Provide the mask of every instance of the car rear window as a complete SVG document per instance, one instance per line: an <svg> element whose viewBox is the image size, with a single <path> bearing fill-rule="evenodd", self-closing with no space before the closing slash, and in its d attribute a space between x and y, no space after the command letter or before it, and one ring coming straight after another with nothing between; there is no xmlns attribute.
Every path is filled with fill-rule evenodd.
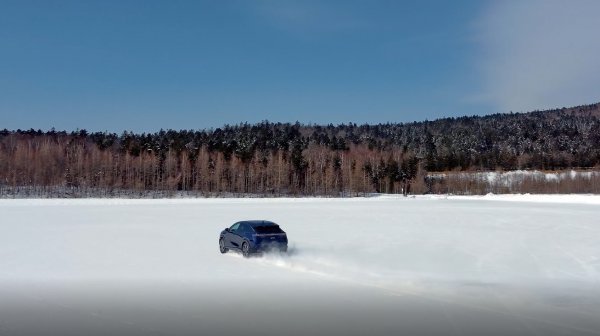
<svg viewBox="0 0 600 336"><path fill-rule="evenodd" d="M254 226L254 230L259 234L266 234L279 233L283 233L279 226L275 225L266 225L264 226Z"/></svg>

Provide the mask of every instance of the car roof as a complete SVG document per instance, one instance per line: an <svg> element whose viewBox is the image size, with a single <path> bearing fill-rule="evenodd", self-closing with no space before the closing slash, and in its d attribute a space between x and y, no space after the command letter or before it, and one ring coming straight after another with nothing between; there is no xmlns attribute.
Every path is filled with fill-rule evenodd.
<svg viewBox="0 0 600 336"><path fill-rule="evenodd" d="M253 227L262 226L278 226L277 224L270 221L260 220L247 220L245 221L241 221L238 223L244 223L249 225Z"/></svg>

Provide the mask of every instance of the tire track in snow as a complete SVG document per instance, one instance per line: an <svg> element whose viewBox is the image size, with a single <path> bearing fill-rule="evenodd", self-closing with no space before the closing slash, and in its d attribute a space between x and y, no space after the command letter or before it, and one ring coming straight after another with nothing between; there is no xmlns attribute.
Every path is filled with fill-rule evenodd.
<svg viewBox="0 0 600 336"><path fill-rule="evenodd" d="M429 282L417 279L403 278L392 278L387 281L376 281L383 276L373 271L358 272L351 267L345 267L344 263L340 261L336 262L321 258L312 258L308 255L304 258L299 258L304 255L301 249L291 248L289 254L273 253L266 253L262 255L249 257L247 261L268 267L278 267L289 271L310 274L332 281L340 281L350 284L382 290L393 296L411 296L440 305L459 307L504 316L516 320L523 329L529 331L531 335L539 335L544 333L537 330L532 323L536 323L590 335L600 335L600 331L562 323L552 320L526 315L514 310L504 303L498 293L493 292L489 297L493 297L502 305L505 310L496 309L479 304L468 302L468 300L458 300L462 297L452 297L449 290L445 289L443 284L437 285L433 282ZM229 253L229 255L239 258L244 258L239 254ZM449 312L443 312L448 319L453 319ZM460 332L455 325L451 323L452 330ZM320 269L319 266L324 267L328 269ZM397 286L390 286L391 282Z"/></svg>

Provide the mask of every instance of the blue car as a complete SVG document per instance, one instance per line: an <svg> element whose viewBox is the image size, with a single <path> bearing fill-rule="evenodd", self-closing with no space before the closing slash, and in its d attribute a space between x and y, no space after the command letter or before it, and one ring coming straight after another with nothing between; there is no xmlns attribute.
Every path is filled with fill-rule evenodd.
<svg viewBox="0 0 600 336"><path fill-rule="evenodd" d="M220 233L219 240L220 253L227 253L230 249L241 251L246 258L253 253L272 250L278 250L282 252L287 252L288 241L286 233L276 224L270 221L258 220L239 221Z"/></svg>

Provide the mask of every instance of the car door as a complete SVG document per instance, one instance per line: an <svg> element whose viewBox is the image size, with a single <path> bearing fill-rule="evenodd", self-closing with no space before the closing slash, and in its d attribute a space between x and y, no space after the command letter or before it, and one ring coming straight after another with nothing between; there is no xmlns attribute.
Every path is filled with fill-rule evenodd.
<svg viewBox="0 0 600 336"><path fill-rule="evenodd" d="M240 224L239 222L234 224L229 228L229 231L225 233L224 237L225 242L225 246L229 248L233 247L234 248L239 248L239 245L236 243L239 242L239 235L240 234L236 233L239 229Z"/></svg>
<svg viewBox="0 0 600 336"><path fill-rule="evenodd" d="M245 239L246 239L246 234L248 231L248 224L244 223L240 223L240 224L235 231L235 234L232 236L234 237L231 241L232 244L237 248L241 249Z"/></svg>

